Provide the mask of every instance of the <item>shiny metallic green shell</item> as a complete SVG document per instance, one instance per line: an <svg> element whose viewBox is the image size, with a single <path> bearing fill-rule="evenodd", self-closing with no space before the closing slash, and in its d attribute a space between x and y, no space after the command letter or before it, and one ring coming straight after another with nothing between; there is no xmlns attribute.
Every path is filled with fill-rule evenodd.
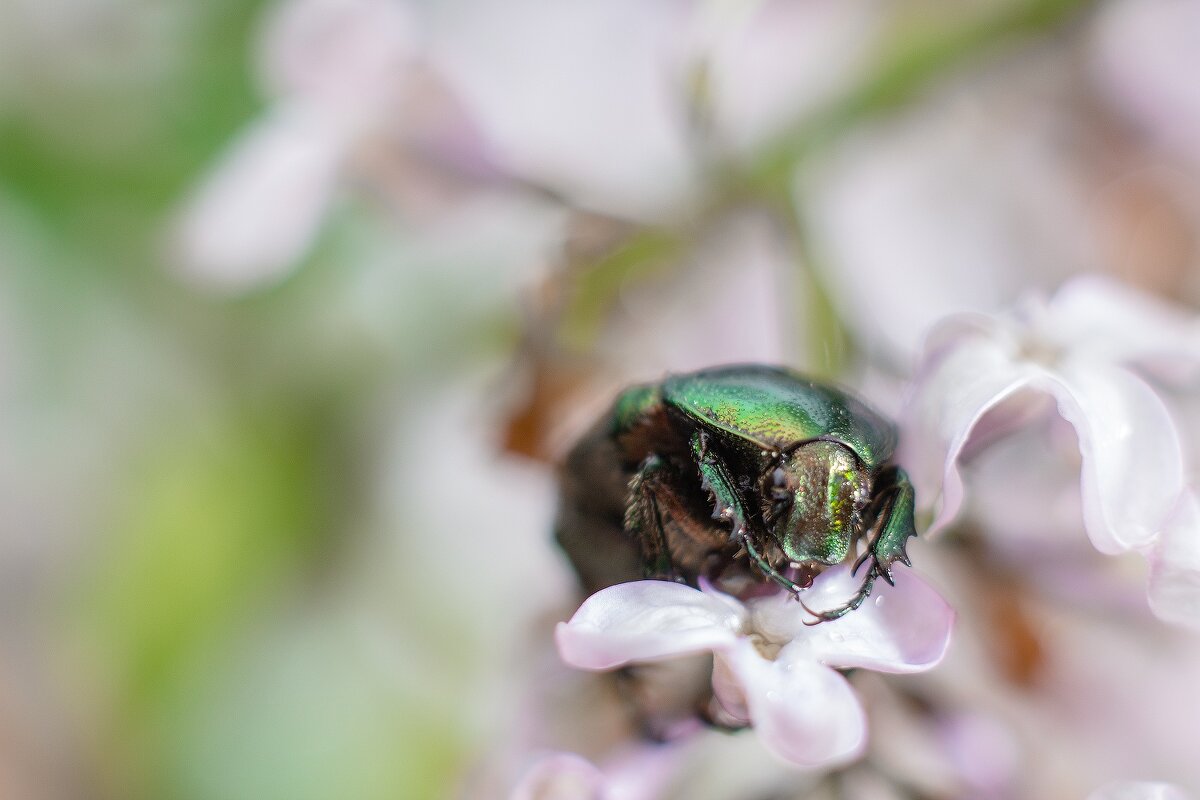
<svg viewBox="0 0 1200 800"><path fill-rule="evenodd" d="M873 469L891 459L896 443L896 433L891 423L853 396L834 387L814 382L784 369L754 365L737 365L670 377L662 385L662 399L710 428L729 434L732 438L750 442L763 449L788 450L800 443L820 438L839 442L850 448L868 469Z"/></svg>

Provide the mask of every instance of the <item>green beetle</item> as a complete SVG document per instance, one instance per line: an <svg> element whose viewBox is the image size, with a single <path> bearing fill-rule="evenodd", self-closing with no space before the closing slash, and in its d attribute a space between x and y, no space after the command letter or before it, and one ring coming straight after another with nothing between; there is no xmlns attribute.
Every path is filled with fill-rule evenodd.
<svg viewBox="0 0 1200 800"><path fill-rule="evenodd" d="M683 581L696 586L701 579L729 581L749 575L758 583L774 582L797 596L825 566L842 563L861 547L855 570L870 561L858 592L840 607L813 613L817 621L833 620L860 606L879 577L891 583L894 562L910 564L905 545L914 532L914 490L905 472L891 461L897 436L890 422L849 393L782 368L739 364L668 377L660 383L630 387L618 397L609 412L570 450L560 475L561 497L555 533L588 591L644 577Z"/></svg>

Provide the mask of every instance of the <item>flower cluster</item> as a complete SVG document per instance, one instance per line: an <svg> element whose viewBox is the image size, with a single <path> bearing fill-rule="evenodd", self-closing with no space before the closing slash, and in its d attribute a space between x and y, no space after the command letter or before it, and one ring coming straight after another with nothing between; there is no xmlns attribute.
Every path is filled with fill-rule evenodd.
<svg viewBox="0 0 1200 800"><path fill-rule="evenodd" d="M1114 554L1132 550L1148 554L1152 562L1151 603L1164 618L1200 627L1200 517L1186 476L1184 444L1160 387L1185 383L1200 375L1200 319L1108 281L1090 277L1067 283L1048 301L1032 299L1008 316L965 315L948 318L931 332L909 402L906 459L923 500L936 510L929 532L933 534L952 523L965 497L959 461L982 419L1006 406L1030 405L1031 395L1048 394L1078 435L1083 524L1092 543L1101 553ZM993 439L1025 421L1021 412L1011 413L988 429Z"/></svg>
<svg viewBox="0 0 1200 800"><path fill-rule="evenodd" d="M941 660L949 643L953 612L934 590L912 574L897 572L895 585L879 589L861 609L836 620L813 626L811 614L785 592L743 602L710 588L699 590L672 582L646 581L621 584L602 590L588 599L568 622L560 624L555 635L559 651L566 663L586 669L610 669L633 663L703 652L714 653L713 691L722 711L737 722L754 725L768 748L794 765L815 766L842 763L863 752L867 728L863 711L841 669L861 668L890 673L916 672L932 668ZM804 603L833 607L858 587L847 566L824 571L802 595Z"/></svg>

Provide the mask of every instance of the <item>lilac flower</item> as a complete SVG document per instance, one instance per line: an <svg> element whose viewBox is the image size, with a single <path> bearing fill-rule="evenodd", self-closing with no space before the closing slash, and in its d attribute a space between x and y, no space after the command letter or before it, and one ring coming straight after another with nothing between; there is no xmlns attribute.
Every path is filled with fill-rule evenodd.
<svg viewBox="0 0 1200 800"><path fill-rule="evenodd" d="M396 86L401 86L413 52L412 25L406 5L375 0L294 0L279 5L267 28L261 79L274 102L268 112L243 133L185 204L176 230L177 255L186 273L205 282L240 287L283 274L309 248L333 198L335 186L353 143L374 124L381 109L395 105Z"/></svg>
<svg viewBox="0 0 1200 800"><path fill-rule="evenodd" d="M857 343L884 365L904 369L920 352L923 336L934 321L953 312L995 309L1032 289L1050 288L1070 275L1108 263L1113 220L1101 214L1096 187L1083 178L1096 171L1094 161L1058 145L1063 130L1078 128L1077 109L1061 99L1071 89L1068 72L1060 66L1061 54L1041 53L970 83L946 82L909 110L866 125L834 144L826 155L796 172L796 190L819 257L814 262ZM1101 123L1088 118L1089 128Z"/></svg>
<svg viewBox="0 0 1200 800"><path fill-rule="evenodd" d="M1163 531L1150 557L1150 568L1148 584L1148 598L1150 606L1157 616L1170 622L1194 628L1200 628L1200 501L1194 492L1189 492L1185 497Z"/></svg>
<svg viewBox="0 0 1200 800"><path fill-rule="evenodd" d="M224 288L242 289L284 276L311 247L340 189L356 177L408 217L429 216L452 204L464 188L497 177L481 134L441 75L429 65L422 46L427 35L411 4L394 0L287 0L277 6L266 27L260 55L263 90L272 101L264 114L243 132L186 201L176 225L174 246L181 269L194 280Z"/></svg>
<svg viewBox="0 0 1200 800"><path fill-rule="evenodd" d="M1164 597L1196 583L1179 569L1200 563L1196 552L1200 515L1190 514L1180 436L1164 402L1147 378L1177 382L1200 367L1200 322L1176 309L1101 278L1085 277L1067 283L1046 303L1031 302L1009 316L961 315L944 320L928 337L925 356L909 402L903 460L913 476L919 498L936 509L930 533L952 522L965 495L958 461L983 418L996 421L996 408L1019 409L1018 399L1042 392L1055 400L1059 414L1074 427L1080 445L1083 522L1092 544L1106 555L1134 551L1176 554L1175 564L1159 564L1159 585L1170 586ZM1006 420L988 434L1006 433L1013 420Z"/></svg>
<svg viewBox="0 0 1200 800"><path fill-rule="evenodd" d="M954 612L932 588L906 570L900 570L894 587L882 586L862 608L835 621L807 627L811 617L785 593L743 602L707 587L703 591L665 581L641 581L607 587L586 600L569 622L559 624L556 635L560 656L571 666L597 670L709 651L714 654L713 690L722 710L737 721L753 724L765 746L779 757L801 766L826 766L851 760L860 753L866 742L865 714L852 688L838 668L865 668L882 672L905 673L926 670L940 662L947 648ZM809 608L834 607L854 592L858 582L844 565L824 571L804 594Z"/></svg>
<svg viewBox="0 0 1200 800"><path fill-rule="evenodd" d="M603 772L591 762L581 756L572 753L561 752L548 755L531 766L521 778L511 796L511 800L596 800L605 796L605 777Z"/></svg>
<svg viewBox="0 0 1200 800"><path fill-rule="evenodd" d="M797 4L778 0L751 4L649 3L632 0L609 0L563 3L552 0L511 0L499 4L474 3L466 13L438 9L434 58L487 132L506 168L568 196L577 204L636 219L663 219L692 204L706 172L698 139L703 139L721 155L746 151L851 84L866 68L881 22L876 0L819 0ZM612 58L614 42L619 42L620 58Z"/></svg>
<svg viewBox="0 0 1200 800"><path fill-rule="evenodd" d="M670 779L676 766L678 748L670 745L631 746L618 752L598 766L580 755L563 751L546 754L536 761L524 772L510 796L510 800L652 800L660 795L663 787Z"/></svg>
<svg viewBox="0 0 1200 800"><path fill-rule="evenodd" d="M1196 164L1200 164L1200 101L1190 77L1200 65L1200 4L1167 0L1117 0L1104 5L1093 24L1091 34L1093 67L1099 89L1109 100L1162 145Z"/></svg>
<svg viewBox="0 0 1200 800"><path fill-rule="evenodd" d="M1175 786L1167 783L1143 782L1110 783L1089 795L1088 800L1189 800L1190 796Z"/></svg>

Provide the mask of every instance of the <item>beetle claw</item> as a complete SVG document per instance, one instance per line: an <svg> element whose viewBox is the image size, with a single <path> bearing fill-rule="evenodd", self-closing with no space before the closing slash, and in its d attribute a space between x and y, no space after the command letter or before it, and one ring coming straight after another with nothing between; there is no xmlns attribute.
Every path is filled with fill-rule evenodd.
<svg viewBox="0 0 1200 800"><path fill-rule="evenodd" d="M853 600L839 607L821 612L816 612L804 605L805 610L814 616L815 620L805 620L804 625L808 627L812 627L822 623L837 620L851 611L856 610L861 604L866 595L861 598L856 596Z"/></svg>
<svg viewBox="0 0 1200 800"><path fill-rule="evenodd" d="M840 618L850 612L858 609L870 594L873 588L875 579L880 576L887 577L877 561L868 572L857 593L848 601L842 605L822 612L814 612L801 602L806 610L817 619L811 621L805 620L804 625L811 627L824 622L833 621Z"/></svg>
<svg viewBox="0 0 1200 800"><path fill-rule="evenodd" d="M803 601L798 594L794 597L797 601L806 612L816 618L817 618L815 622L806 621L803 623L807 626L811 626L823 621L821 618L822 614L813 610L806 604Z"/></svg>

